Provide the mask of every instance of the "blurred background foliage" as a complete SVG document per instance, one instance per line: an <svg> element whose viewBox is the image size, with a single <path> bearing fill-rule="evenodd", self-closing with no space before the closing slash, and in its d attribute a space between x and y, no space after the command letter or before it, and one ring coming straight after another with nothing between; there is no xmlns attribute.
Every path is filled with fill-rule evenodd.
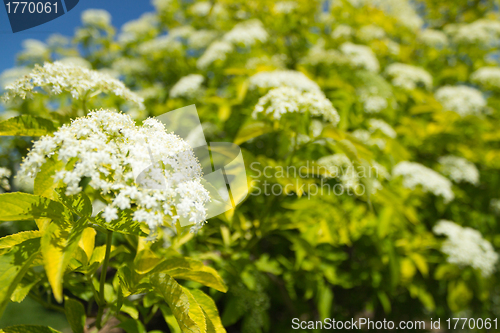
<svg viewBox="0 0 500 333"><path fill-rule="evenodd" d="M209 141L233 141L242 147L252 192L239 207L213 219L197 234L178 235L166 228L156 248L166 248L203 261L217 269L229 286L227 295L211 290L228 332L289 332L292 318L315 320L330 317L347 320L359 316L397 321L457 317L495 318L500 316L500 289L497 272L488 277L474 267L453 264L441 250L442 239L431 232L438 220L445 219L479 231L496 249L500 248L498 193L500 185L500 80L474 80L474 72L483 67L498 67L500 33L497 1L426 1L370 0L302 1L226 0L199 2L175 0L153 0L156 12L145 14L116 30L108 13L97 10L83 13L81 27L71 36L54 35L45 42L31 40L17 58L18 67L1 74L2 88L27 73L37 64L58 61L104 72L121 80L145 100L146 110L137 109L114 96L94 94L85 105L65 95L39 94L33 99L16 99L5 102L2 120L21 114L37 115L64 124L88 110L102 108L122 110L138 121L195 103ZM252 76L258 72L294 69L316 82L341 116L337 127L324 121L317 125L308 114L277 120L255 120L251 116L256 104L268 89L252 87ZM265 166L311 166L324 156L345 154L354 167L379 165L378 176L358 180L368 189L361 195L322 193L312 195L301 189L300 184L322 184L325 179L312 171L307 177L294 176L265 178L251 165L257 161L261 172ZM474 163L479 173L478 184L453 183L454 200L449 202L419 186L410 189L390 171L401 161L414 161L441 173L440 156L456 155ZM13 170L6 191L30 191L30 184L21 183L13 177L32 143L30 138L10 137L0 140L0 166ZM487 104L476 114L461 114L434 93L442 86L465 86L479 89ZM400 84L387 68L396 62L416 66L430 74L430 83L413 72L404 73L415 86ZM257 19L266 33L260 40L242 27L233 39L227 36L237 24ZM290 192L277 195L255 195L265 179L271 184L291 185ZM182 78L192 74L202 75L202 82L174 94L172 89ZM376 67L366 50L356 55L346 52L345 43L368 46L376 57ZM33 228L31 224L0 224L2 235ZM384 120L396 133L370 129L370 119ZM325 180L331 187L343 181L335 178ZM311 126L319 127L319 134L314 134Z"/></svg>

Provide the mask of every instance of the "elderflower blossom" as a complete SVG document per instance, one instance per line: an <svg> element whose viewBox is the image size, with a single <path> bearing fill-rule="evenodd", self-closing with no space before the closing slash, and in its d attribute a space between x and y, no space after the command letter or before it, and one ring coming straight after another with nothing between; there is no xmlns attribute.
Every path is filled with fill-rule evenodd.
<svg viewBox="0 0 500 333"><path fill-rule="evenodd" d="M418 35L418 39L423 43L428 46L436 48L440 48L444 47L449 44L448 43L448 39L447 35L443 32L438 30L428 29L426 29L421 31Z"/></svg>
<svg viewBox="0 0 500 333"><path fill-rule="evenodd" d="M359 45L347 42L340 46L341 52L345 55L346 59L351 66L355 68L360 68L365 69L372 72L378 72L380 68L379 63L373 51L367 46L363 45Z"/></svg>
<svg viewBox="0 0 500 333"><path fill-rule="evenodd" d="M274 119L279 120L283 114L296 112L303 113L308 112L313 116L321 116L326 120L335 125L339 122L340 118L336 110L328 99L324 95L321 91L314 90L309 92L304 92L292 87L280 87L271 90L264 96L260 98L253 112L253 117L256 118L258 114L263 113L270 116Z"/></svg>
<svg viewBox="0 0 500 333"><path fill-rule="evenodd" d="M205 204L209 199L208 193L200 182L201 168L189 144L174 134L166 132L163 124L155 119L147 119L142 126L136 126L133 120L128 115L109 111L92 111L87 117L77 118L69 125L64 125L51 136L45 136L36 141L21 166L20 175L25 178L35 176L44 164L57 159L65 164L55 173L54 183L61 181L65 188L66 195L75 195L83 190L80 185L83 178L90 178L89 186L99 192L109 203L100 216L107 222L112 224L122 214L130 214L134 221L146 223L152 232L167 218L173 223L181 217L195 223L194 230L198 229L204 224L206 213Z"/></svg>
<svg viewBox="0 0 500 333"><path fill-rule="evenodd" d="M188 98L194 98L200 95L203 91L201 86L204 80L204 76L197 74L191 74L181 78L175 85L174 85L170 91L170 97L173 98L183 97Z"/></svg>
<svg viewBox="0 0 500 333"><path fill-rule="evenodd" d="M341 24L335 28L331 34L331 37L334 39L347 39L351 37L354 33L354 29L350 26L349 25Z"/></svg>
<svg viewBox="0 0 500 333"><path fill-rule="evenodd" d="M320 87L316 83L301 72L290 70L277 70L273 71L266 71L260 72L250 77L250 88L252 89L259 88L266 89L282 87L291 87L301 91L321 91Z"/></svg>
<svg viewBox="0 0 500 333"><path fill-rule="evenodd" d="M115 70L121 74L126 75L134 75L148 73L149 69L145 61L139 58L126 58L122 57L114 61L112 65L112 69Z"/></svg>
<svg viewBox="0 0 500 333"><path fill-rule="evenodd" d="M226 60L228 54L232 52L234 48L232 44L226 41L216 41L211 43L208 47L204 53L197 61L197 67L201 69L205 69L210 65L218 60L222 61Z"/></svg>
<svg viewBox="0 0 500 333"><path fill-rule="evenodd" d="M388 103L386 99L384 97L378 96L361 96L361 100L363 101L363 108L366 113L378 113L388 107Z"/></svg>
<svg viewBox="0 0 500 333"><path fill-rule="evenodd" d="M163 35L155 38L151 40L146 41L142 43L138 46L137 50L140 54L145 56L151 54L169 52L169 53L176 52L180 51L182 48L182 44L173 36L171 34L167 35Z"/></svg>
<svg viewBox="0 0 500 333"><path fill-rule="evenodd" d="M190 48L197 49L201 49L206 47L216 38L218 34L216 31L210 30L199 30L192 32L188 39L187 43Z"/></svg>
<svg viewBox="0 0 500 333"><path fill-rule="evenodd" d="M358 129L354 131L351 134L354 138L365 144L369 146L376 146L381 150L385 149L386 144L386 140L385 140L381 138L372 138L372 133L373 132L362 129Z"/></svg>
<svg viewBox="0 0 500 333"><path fill-rule="evenodd" d="M31 94L38 93L33 89L36 87L41 87L48 90L52 93L59 94L64 91L71 93L72 97L77 99L89 92L99 92L113 94L133 103L139 107L144 109L143 99L131 91L120 81L97 71L63 64L59 62L54 62L53 64L45 63L43 67L36 65L32 72L24 77L5 87L6 91L4 98L7 100L18 96L24 99Z"/></svg>
<svg viewBox="0 0 500 333"><path fill-rule="evenodd" d="M394 177L403 176L403 186L410 189L413 189L418 186L421 186L423 191L432 193L437 196L442 196L446 204L454 199L454 194L452 190L452 183L447 179L435 171L418 163L406 161L402 161L394 167L392 173Z"/></svg>
<svg viewBox="0 0 500 333"><path fill-rule="evenodd" d="M5 86L10 84L22 77L29 74L31 71L29 68L25 67L13 67L15 68L8 69L4 71L0 74L0 90L3 90Z"/></svg>
<svg viewBox="0 0 500 333"><path fill-rule="evenodd" d="M490 207L496 215L500 215L500 199L498 198L494 198L490 200Z"/></svg>
<svg viewBox="0 0 500 333"><path fill-rule="evenodd" d="M483 67L474 72L471 76L471 80L485 87L490 88L500 89L500 67Z"/></svg>
<svg viewBox="0 0 500 333"><path fill-rule="evenodd" d="M484 277L490 276L495 270L495 265L498 260L498 256L490 242L484 239L479 231L468 227L463 227L451 221L441 220L433 227L433 232L438 235L444 235L448 238L442 243L441 251L448 256L447 261L452 264L460 266L470 266L475 269L479 270Z"/></svg>
<svg viewBox="0 0 500 333"><path fill-rule="evenodd" d="M486 101L479 90L466 86L445 86L438 89L435 94L435 97L443 106L447 110L453 111L457 113L461 116L472 115L477 115L482 113L486 106Z"/></svg>
<svg viewBox="0 0 500 333"><path fill-rule="evenodd" d="M388 66L385 71L388 76L392 77L392 84L407 90L411 90L415 89L420 85L427 89L432 89L433 80L432 76L425 70L419 67L414 66L400 63L395 63Z"/></svg>
<svg viewBox="0 0 500 333"><path fill-rule="evenodd" d="M119 42L123 44L140 40L140 39L149 34L156 32L159 21L157 15L153 13L145 13L138 19L130 21L124 24L121 29L122 31L118 38Z"/></svg>
<svg viewBox="0 0 500 333"><path fill-rule="evenodd" d="M384 121L379 119L373 119L373 118L369 120L369 127L371 132L374 132L378 130L384 134L385 135L391 138L395 138L397 135L395 130L388 124Z"/></svg>
<svg viewBox="0 0 500 333"><path fill-rule="evenodd" d="M334 63L341 64L346 62L343 55L337 50L330 49L326 50L324 47L326 42L321 38L314 46L309 49L307 55L300 61L305 64L316 65L323 63L328 65Z"/></svg>
<svg viewBox="0 0 500 333"><path fill-rule="evenodd" d="M246 47L254 45L257 42L266 42L268 38L268 34L263 25L259 20L254 19L250 20L236 24L233 29L228 32L224 35L223 40L236 45L241 44Z"/></svg>
<svg viewBox="0 0 500 333"><path fill-rule="evenodd" d="M369 42L375 40L380 40L384 38L385 38L386 34L384 29L375 25L369 24L371 25L366 25L361 27L357 32L357 37L361 40L365 42Z"/></svg>
<svg viewBox="0 0 500 333"><path fill-rule="evenodd" d="M350 159L346 155L342 153L321 157L317 162L322 175L326 178L336 178L340 180L343 185L347 188L356 188L359 184L359 178L354 166Z"/></svg>
<svg viewBox="0 0 500 333"><path fill-rule="evenodd" d="M455 42L463 44L474 44L482 46L494 46L498 44L500 37L500 22L494 20L484 19L480 19L469 24L461 24L463 25L452 24L445 27L445 31L452 36Z"/></svg>
<svg viewBox="0 0 500 333"><path fill-rule="evenodd" d="M17 56L18 60L22 62L38 63L42 63L50 58L50 51L46 44L40 41L33 39L27 39L22 42L23 49Z"/></svg>
<svg viewBox="0 0 500 333"><path fill-rule="evenodd" d="M91 26L100 28L104 28L110 25L111 23L111 15L107 11L99 9L88 9L83 12L81 16L81 20L83 24L87 26Z"/></svg>
<svg viewBox="0 0 500 333"><path fill-rule="evenodd" d="M10 188L9 177L10 177L12 173L10 172L12 171L7 168L3 167L0 167L0 188L1 188L5 190L10 190ZM0 190L1 193L1 189Z"/></svg>
<svg viewBox="0 0 500 333"><path fill-rule="evenodd" d="M441 170L443 174L447 175L450 179L457 183L462 182L467 182L475 185L479 185L479 173L475 165L464 158L449 155L447 156L440 157L438 161L441 166Z"/></svg>
<svg viewBox="0 0 500 333"><path fill-rule="evenodd" d="M210 14L216 16L222 16L226 14L226 10L225 9L221 4L217 3L212 4L211 2L207 1L199 1L201 2L197 2L190 7L190 12L197 16L201 17L206 16Z"/></svg>
<svg viewBox="0 0 500 333"><path fill-rule="evenodd" d="M293 1L279 1L274 4L274 11L278 13L284 14L288 14L294 11L298 6L297 2Z"/></svg>

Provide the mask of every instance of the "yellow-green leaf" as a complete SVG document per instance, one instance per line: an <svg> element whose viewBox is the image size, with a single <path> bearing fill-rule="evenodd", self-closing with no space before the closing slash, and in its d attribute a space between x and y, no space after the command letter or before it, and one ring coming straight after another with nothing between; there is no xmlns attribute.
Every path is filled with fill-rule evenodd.
<svg viewBox="0 0 500 333"><path fill-rule="evenodd" d="M194 281L222 292L227 292L227 287L222 279L215 269L204 265L201 261L196 260L189 258L175 257L166 260L159 264L154 270L156 272L163 272L168 274L174 278Z"/></svg>
<svg viewBox="0 0 500 333"><path fill-rule="evenodd" d="M222 324L220 316L214 300L200 290L196 289L190 291L192 295L196 301L200 306L204 312L205 316L207 320L207 332L210 332L211 327L215 333L225 333L226 331Z"/></svg>
<svg viewBox="0 0 500 333"><path fill-rule="evenodd" d="M68 321L74 333L85 333L85 324L86 320L85 309L81 303L76 300L70 298L66 298L64 304L65 314Z"/></svg>
<svg viewBox="0 0 500 333"><path fill-rule="evenodd" d="M74 222L67 219L56 219L50 223L41 239L41 248L45 270L55 298L58 302L62 302L63 298L62 291L62 281L65 270L73 256L75 248L78 244L83 232L87 225L87 219L80 219Z"/></svg>
<svg viewBox="0 0 500 333"><path fill-rule="evenodd" d="M8 249L25 241L30 239L37 238L41 237L42 233L39 231L23 231L25 232L21 232L14 234L10 235L0 238L0 249Z"/></svg>
<svg viewBox="0 0 500 333"><path fill-rule="evenodd" d="M51 120L45 119L40 117L28 115L22 115L20 116L14 117L1 122L0 123L0 136L38 136L49 135L53 133L57 129Z"/></svg>
<svg viewBox="0 0 500 333"><path fill-rule="evenodd" d="M272 131L272 127L264 122L253 122L245 124L241 127L235 139L234 138L234 143L238 145L249 140L261 135L268 133Z"/></svg>
<svg viewBox="0 0 500 333"><path fill-rule="evenodd" d="M179 325L183 333L204 333L196 323L190 316L189 313L190 305L188 297L185 293L180 285L170 276L164 273L155 273L150 277L150 281L155 291L163 297L169 306Z"/></svg>
<svg viewBox="0 0 500 333"><path fill-rule="evenodd" d="M0 194L0 221L14 221L36 219L41 218L60 219L71 216L69 211L60 203L41 196L18 192L10 193Z"/></svg>
<svg viewBox="0 0 500 333"><path fill-rule="evenodd" d="M40 246L40 239L35 238L26 240L23 242L12 247L10 251L0 256L0 318L8 303L12 294L28 270L31 264L39 252Z"/></svg>

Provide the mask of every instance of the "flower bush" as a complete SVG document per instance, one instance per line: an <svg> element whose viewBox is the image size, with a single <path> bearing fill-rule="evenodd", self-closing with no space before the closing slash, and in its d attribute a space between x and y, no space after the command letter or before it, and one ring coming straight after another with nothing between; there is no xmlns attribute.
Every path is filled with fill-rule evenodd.
<svg viewBox="0 0 500 333"><path fill-rule="evenodd" d="M97 331L113 323L127 332L289 332L294 317L308 322L330 318L343 321L362 316L378 320L423 320L454 317L495 318L500 316L498 278L499 219L500 114L498 46L500 42L500 20L494 1L370 1L201 1L153 0L154 10L116 30L108 13L100 10L84 11L81 25L71 39L56 34L45 42L28 40L17 59L18 67L2 73L3 105L0 126L0 221L4 221L0 243L0 314L10 301L20 302L28 296L48 307L64 312L74 332ZM153 117L195 103L207 141L224 141L239 144L245 161L249 193L244 201L231 210L205 221L210 190L200 180L201 168L190 145ZM145 171L160 174L161 183L141 182L137 176ZM182 226L179 219L187 219L191 225Z"/></svg>

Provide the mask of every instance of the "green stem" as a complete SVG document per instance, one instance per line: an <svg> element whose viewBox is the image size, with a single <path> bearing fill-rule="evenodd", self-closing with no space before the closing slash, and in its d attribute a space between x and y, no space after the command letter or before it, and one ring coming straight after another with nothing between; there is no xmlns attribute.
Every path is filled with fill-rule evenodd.
<svg viewBox="0 0 500 333"><path fill-rule="evenodd" d="M106 306L106 303L104 295L104 291L106 278L106 274L109 262L110 254L111 250L112 238L113 233L111 230L107 230L106 249L104 261L102 267L100 278L99 296L100 298L99 307L96 319L96 326L99 330L102 328L101 323L103 312Z"/></svg>

